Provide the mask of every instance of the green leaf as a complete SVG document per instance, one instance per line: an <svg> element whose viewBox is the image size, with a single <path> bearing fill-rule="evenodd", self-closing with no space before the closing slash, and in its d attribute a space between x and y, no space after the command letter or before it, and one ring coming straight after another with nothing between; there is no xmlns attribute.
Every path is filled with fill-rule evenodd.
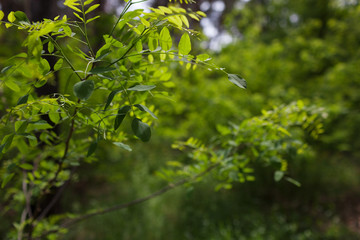
<svg viewBox="0 0 360 240"><path fill-rule="evenodd" d="M32 165L28 163L22 163L24 164L20 164L19 167L26 170L32 170L33 169L33 165Z"/></svg>
<svg viewBox="0 0 360 240"><path fill-rule="evenodd" d="M15 174L16 173L12 173L8 175L3 179L1 186L1 188L4 188L8 182L12 179Z"/></svg>
<svg viewBox="0 0 360 240"><path fill-rule="evenodd" d="M117 115L115 119L114 126L114 130L117 130L121 124L126 115L131 108L129 105L124 105L126 106L121 107L118 111Z"/></svg>
<svg viewBox="0 0 360 240"><path fill-rule="evenodd" d="M92 3L94 0L88 0L84 2L84 6L85 6Z"/></svg>
<svg viewBox="0 0 360 240"><path fill-rule="evenodd" d="M1 74L5 73L15 65L10 65L5 67L1 70Z"/></svg>
<svg viewBox="0 0 360 240"><path fill-rule="evenodd" d="M7 135L3 138L2 143L4 146L2 147L2 151L3 153L7 151L10 147L12 143L14 136L14 134L10 134L8 135Z"/></svg>
<svg viewBox="0 0 360 240"><path fill-rule="evenodd" d="M286 177L285 180L293 184L298 187L301 187L301 183L297 181L296 180L289 177Z"/></svg>
<svg viewBox="0 0 360 240"><path fill-rule="evenodd" d="M19 98L19 99L16 105L19 105L27 103L29 95L30 94L27 94L23 96Z"/></svg>
<svg viewBox="0 0 360 240"><path fill-rule="evenodd" d="M109 95L107 99L106 104L104 108L104 111L107 109L110 104L117 93L122 92L122 90L116 90L112 91Z"/></svg>
<svg viewBox="0 0 360 240"><path fill-rule="evenodd" d="M36 81L34 85L36 88L39 88L43 86L47 83L47 79L41 79L40 81L40 79Z"/></svg>
<svg viewBox="0 0 360 240"><path fill-rule="evenodd" d="M30 23L30 22L25 13L21 11L16 11L14 14L15 17L18 22L25 22Z"/></svg>
<svg viewBox="0 0 360 240"><path fill-rule="evenodd" d="M184 15L180 15L180 17L182 21L185 25L188 29L189 27L189 22L186 16Z"/></svg>
<svg viewBox="0 0 360 240"><path fill-rule="evenodd" d="M70 27L68 26L64 26L62 27L65 35L67 36L71 36L72 35L72 31Z"/></svg>
<svg viewBox="0 0 360 240"><path fill-rule="evenodd" d="M81 16L80 18L80 15L75 12L72 13L83 22L84 22L84 20ZM75 7L75 9L76 9L76 8Z"/></svg>
<svg viewBox="0 0 360 240"><path fill-rule="evenodd" d="M51 41L49 42L48 43L48 52L51 53L54 51L54 45Z"/></svg>
<svg viewBox="0 0 360 240"><path fill-rule="evenodd" d="M86 100L89 99L92 94L94 90L94 85L95 87L94 81L90 80L84 80L86 81L82 81L75 84L73 88L73 91L76 97L82 100Z"/></svg>
<svg viewBox="0 0 360 240"><path fill-rule="evenodd" d="M158 119L154 113L149 109L145 106L141 104L135 104L134 106L141 110L142 111L148 112L153 118Z"/></svg>
<svg viewBox="0 0 360 240"><path fill-rule="evenodd" d="M137 52L141 52L143 49L142 43L141 39L137 41L135 47Z"/></svg>
<svg viewBox="0 0 360 240"><path fill-rule="evenodd" d="M63 64L63 59L59 59L55 64L54 67L54 71L56 71L60 70Z"/></svg>
<svg viewBox="0 0 360 240"><path fill-rule="evenodd" d="M237 86L241 88L245 89L247 88L247 84L245 78L244 80L241 76L234 74L228 74L228 77L229 81L233 83Z"/></svg>
<svg viewBox="0 0 360 240"><path fill-rule="evenodd" d="M88 9L85 13L86 14L94 10L100 6L100 4L95 4L90 7Z"/></svg>
<svg viewBox="0 0 360 240"><path fill-rule="evenodd" d="M95 74L100 74L108 72L110 72L116 69L117 68L107 67L97 67L93 69L89 72L88 73L88 74L92 74L97 75Z"/></svg>
<svg viewBox="0 0 360 240"><path fill-rule="evenodd" d="M200 54L196 56L197 60L202 61L207 61L211 59L209 55L207 54Z"/></svg>
<svg viewBox="0 0 360 240"><path fill-rule="evenodd" d="M41 58L40 61L39 67L41 71L42 75L46 75L50 70L50 66L48 61L45 59Z"/></svg>
<svg viewBox="0 0 360 240"><path fill-rule="evenodd" d="M171 49L172 45L172 39L169 31L167 27L163 27L162 31L160 33L160 45L163 50L167 51Z"/></svg>
<svg viewBox="0 0 360 240"><path fill-rule="evenodd" d="M284 176L284 172L282 171L276 171L274 174L274 179L276 182L280 181L283 177Z"/></svg>
<svg viewBox="0 0 360 240"><path fill-rule="evenodd" d="M15 129L16 133L24 133L28 125L28 122L26 121L19 121L15 122Z"/></svg>
<svg viewBox="0 0 360 240"><path fill-rule="evenodd" d="M93 141L90 145L87 153L87 157L91 156L95 151L97 147L98 141L97 140Z"/></svg>
<svg viewBox="0 0 360 240"><path fill-rule="evenodd" d="M134 118L132 122L132 129L135 135L136 136L142 140L144 142L146 142L150 140L151 136L151 130L149 125L143 122L139 119L138 118Z"/></svg>
<svg viewBox="0 0 360 240"><path fill-rule="evenodd" d="M13 23L16 19L15 15L13 11L11 11L8 15L8 21L12 23L12 21Z"/></svg>
<svg viewBox="0 0 360 240"><path fill-rule="evenodd" d="M32 122L31 121L31 125L28 127L28 131L31 131L35 129L38 130L45 129L49 129L53 127L46 121L44 120L38 120L40 121Z"/></svg>
<svg viewBox="0 0 360 240"><path fill-rule="evenodd" d="M184 33L181 38L178 46L179 52L179 54L185 55L189 54L189 53L191 50L191 43L190 38L188 34L189 33Z"/></svg>
<svg viewBox="0 0 360 240"><path fill-rule="evenodd" d="M148 38L148 46L150 51L155 51L158 46L158 39L159 37L157 32L154 32L150 34Z"/></svg>
<svg viewBox="0 0 360 240"><path fill-rule="evenodd" d="M86 23L88 23L98 18L100 18L100 16L96 16L92 18L91 18L86 21Z"/></svg>
<svg viewBox="0 0 360 240"><path fill-rule="evenodd" d="M50 119L54 124L58 124L60 120L60 117L59 112L55 111L52 111L48 113Z"/></svg>
<svg viewBox="0 0 360 240"><path fill-rule="evenodd" d="M67 6L76 11L81 12L81 10L76 7L74 7L79 5L81 4L77 1L79 0L65 0L64 5Z"/></svg>
<svg viewBox="0 0 360 240"><path fill-rule="evenodd" d="M128 151L132 151L132 148L130 146L120 142L113 142L113 144L124 149Z"/></svg>
<svg viewBox="0 0 360 240"><path fill-rule="evenodd" d="M137 85L132 87L127 89L127 90L132 91L148 91L153 89L157 86L155 85Z"/></svg>
<svg viewBox="0 0 360 240"><path fill-rule="evenodd" d="M19 86L12 80L10 80L12 79L8 80L4 82L6 86L10 88L12 90L16 92L19 92L21 90Z"/></svg>
<svg viewBox="0 0 360 240"><path fill-rule="evenodd" d="M0 22L2 20L4 16L4 12L0 10Z"/></svg>

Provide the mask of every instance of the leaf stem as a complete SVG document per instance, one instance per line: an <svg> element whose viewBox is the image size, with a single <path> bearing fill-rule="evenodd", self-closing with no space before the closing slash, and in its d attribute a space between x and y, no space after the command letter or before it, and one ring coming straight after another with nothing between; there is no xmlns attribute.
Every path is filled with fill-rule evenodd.
<svg viewBox="0 0 360 240"><path fill-rule="evenodd" d="M78 77L81 81L83 80L79 74L78 75L77 71L70 61L64 53L61 47L56 41L57 40L53 39L49 34L48 36L49 38L54 45L60 52L63 57L73 71Z"/></svg>

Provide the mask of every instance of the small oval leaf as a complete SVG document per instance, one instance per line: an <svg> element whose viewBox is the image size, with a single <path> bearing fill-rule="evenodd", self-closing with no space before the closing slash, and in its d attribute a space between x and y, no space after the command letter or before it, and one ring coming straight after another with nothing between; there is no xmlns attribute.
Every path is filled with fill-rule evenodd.
<svg viewBox="0 0 360 240"><path fill-rule="evenodd" d="M114 126L114 130L117 130L121 124L127 113L131 108L129 105L126 105L122 107L118 110L118 113L115 119Z"/></svg>
<svg viewBox="0 0 360 240"><path fill-rule="evenodd" d="M233 83L237 86L241 88L245 89L247 88L247 84L245 79L244 79L238 75L234 74L228 74L228 77L229 81Z"/></svg>
<svg viewBox="0 0 360 240"><path fill-rule="evenodd" d="M189 33L184 33L181 38L178 46L179 52L179 54L186 55L190 53L191 49L191 43L190 38L188 34Z"/></svg>
<svg viewBox="0 0 360 240"><path fill-rule="evenodd" d="M136 136L142 140L144 142L146 142L150 140L151 136L151 130L149 125L141 121L140 119L136 118L132 120L132 129L135 135Z"/></svg>
<svg viewBox="0 0 360 240"><path fill-rule="evenodd" d="M133 91L148 91L153 89L157 86L155 85L138 85L131 87L126 90Z"/></svg>
<svg viewBox="0 0 360 240"><path fill-rule="evenodd" d="M82 81L75 84L73 88L73 91L76 97L82 100L86 100L89 99L92 94L94 90L94 85L95 87L94 81L90 80L84 80L86 81Z"/></svg>
<svg viewBox="0 0 360 240"><path fill-rule="evenodd" d="M28 163L22 163L24 164L20 164L19 167L25 170L32 170L33 169L33 165L32 165Z"/></svg>
<svg viewBox="0 0 360 240"><path fill-rule="evenodd" d="M55 64L54 67L54 71L56 71L60 70L63 64L63 59L59 59Z"/></svg>

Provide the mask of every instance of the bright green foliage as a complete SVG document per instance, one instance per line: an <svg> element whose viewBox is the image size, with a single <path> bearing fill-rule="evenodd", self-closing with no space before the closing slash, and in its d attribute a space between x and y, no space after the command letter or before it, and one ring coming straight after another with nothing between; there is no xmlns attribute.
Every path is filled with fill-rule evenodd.
<svg viewBox="0 0 360 240"><path fill-rule="evenodd" d="M179 54L184 55L186 55L190 53L191 49L191 43L189 35L186 33L184 33L181 38L179 44L178 49L179 47Z"/></svg>
<svg viewBox="0 0 360 240"><path fill-rule="evenodd" d="M163 50L166 51L170 50L172 46L172 41L170 33L167 27L165 27L161 30L160 35L160 45Z"/></svg>
<svg viewBox="0 0 360 240"><path fill-rule="evenodd" d="M261 166L271 168L274 172L274 180L279 182L282 178L296 185L300 185L298 182L287 175L289 161L297 156L305 153L308 147L304 140L307 134L316 139L319 134L323 133L323 122L327 115L323 108L308 107L301 101L286 106L280 107L270 111L263 111L261 116L248 119L237 125L233 124L229 126L219 125L217 127L219 137L214 140L214 145L207 147L200 141L193 138L188 139L186 142L180 142L172 146L182 151L187 147L191 149L190 158L194 161L189 165L172 161L167 164L174 169L164 169L157 173L159 176L169 181L173 181L179 177L192 176L200 173L212 166L216 166L219 169L211 174L220 182L216 187L217 191L222 188L229 189L234 182L255 181L255 166Z"/></svg>
<svg viewBox="0 0 360 240"><path fill-rule="evenodd" d="M5 201L10 202L5 209L15 209L19 214L15 228L8 233L9 238L34 238L52 231L60 233L66 231L59 224L70 215L55 215L47 218L49 211L46 206L41 206L43 200L71 181L74 171L83 165L97 160L97 150L104 144L130 151L131 147L123 142L138 138L144 142L150 141L152 127L158 119L155 113L161 112L150 103L156 99L169 98L169 88L174 87L166 60L186 62L187 66L202 64L209 68L228 74L214 65L207 63L208 57L195 57L191 55L191 44L188 32L197 33L189 29L188 17L198 20L205 14L177 7L158 7L148 14L142 10L128 11L133 2L128 1L109 34L102 35L104 41L96 50L89 39L88 28L100 15L89 17L100 6L92 0L67 0L63 3L74 11L71 17L66 16L30 23L23 11L12 12L7 16L6 27L13 27L27 34L23 44L27 51L14 56L7 61L0 74L0 90L6 93L6 101L0 109L4 114L1 118L0 132L1 136L0 153L1 163L0 176L1 186L5 192ZM46 96L40 96L36 93L47 84L58 84L58 91ZM179 43L175 44L170 34L173 28L184 32ZM52 67L47 59L49 56L57 60ZM67 81L58 82L55 72ZM0 19L5 15L0 10ZM24 185L30 191L24 191Z"/></svg>

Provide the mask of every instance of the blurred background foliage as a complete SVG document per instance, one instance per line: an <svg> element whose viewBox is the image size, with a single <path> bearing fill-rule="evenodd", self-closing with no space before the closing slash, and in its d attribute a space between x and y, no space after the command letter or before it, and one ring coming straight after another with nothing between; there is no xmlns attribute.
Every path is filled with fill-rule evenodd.
<svg viewBox="0 0 360 240"><path fill-rule="evenodd" d="M191 22L196 29L204 28L205 34L194 51L200 53L205 52L201 47L210 47L212 61L229 72L240 73L248 81L248 91L240 91L227 81L222 74L199 67L194 70L185 71L185 66L171 65L163 72L170 71L174 82L171 99L158 99L155 103L159 120L156 124L151 143L132 142L133 151L129 153L103 144L96 154L99 161L80 170L75 184L68 189L57 208L58 212L65 210L80 212L93 208L99 208L121 202L126 202L153 192L165 184L155 173L169 161L186 161L186 154L170 147L176 140L184 140L192 136L206 143L218 135L219 125L239 124L245 120L262 114L262 110L268 110L300 100L307 105L313 105L324 108L328 115L324 127L325 132L316 139L304 136L308 148L306 153L291 160L290 168L291 176L302 184L300 188L285 181L276 183L271 172L264 168L257 169L256 181L234 184L230 190L213 191L216 184L210 177L201 182L189 187L178 189L138 206L92 218L71 228L65 239L280 239L360 239L360 201L359 176L360 140L358 127L360 123L360 57L360 10L359 1L351 0L250 0L212 1L198 0L195 4L183 6L196 10L200 9L208 14L209 19L197 26ZM40 0L14 1L0 0L2 11L23 10L34 21L43 18L51 18L66 11L56 1ZM1 64L8 57L20 52L21 35L15 31L0 29L0 45L13 46L12 48L0 48ZM123 1L101 0L101 11L109 15L122 6ZM93 36L100 36L112 18L105 14L92 32ZM57 82L46 89L64 87L65 76L57 76ZM1 218L0 232L11 223ZM166 5L168 1L151 1L151 6ZM18 99L18 96L8 96L2 92L0 98Z"/></svg>

